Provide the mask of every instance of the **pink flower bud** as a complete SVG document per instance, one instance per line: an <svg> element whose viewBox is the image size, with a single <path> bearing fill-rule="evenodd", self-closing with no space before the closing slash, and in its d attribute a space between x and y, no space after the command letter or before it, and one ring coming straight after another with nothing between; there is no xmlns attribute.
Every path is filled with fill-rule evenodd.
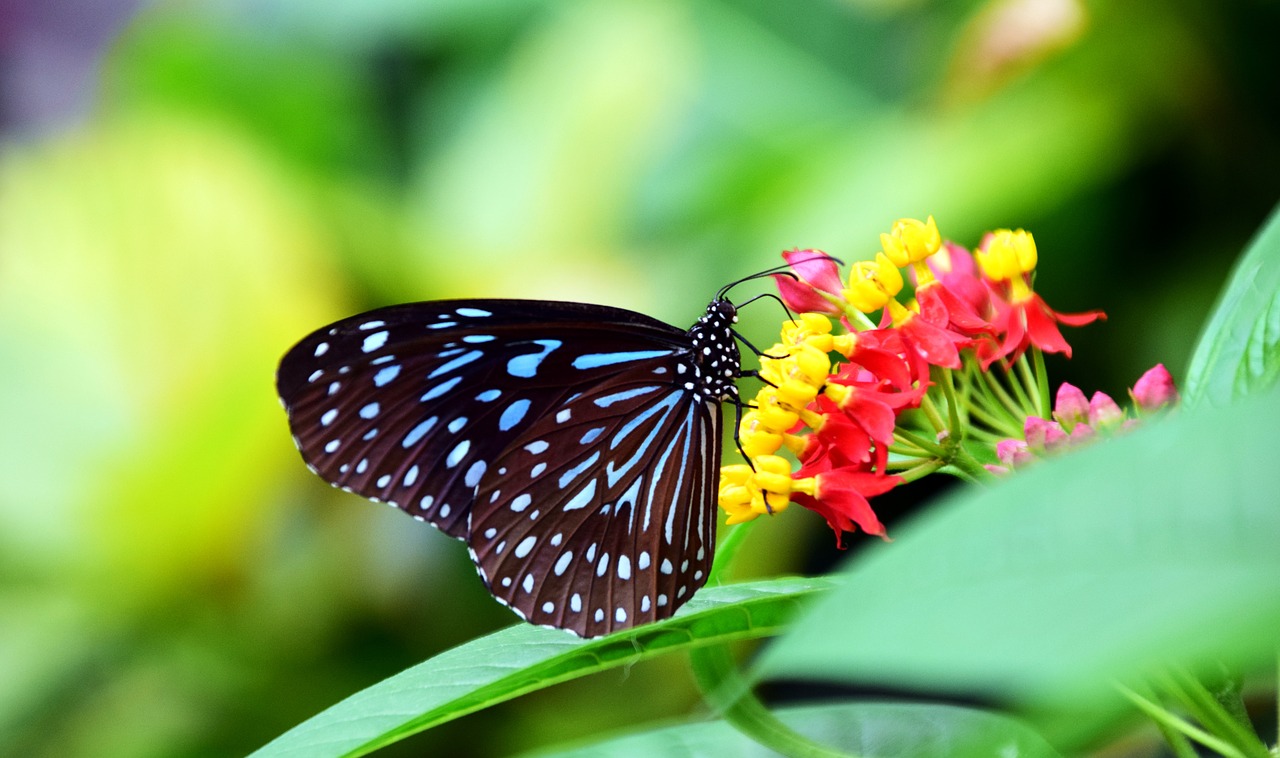
<svg viewBox="0 0 1280 758"><path fill-rule="evenodd" d="M1064 382L1058 389L1053 413L1053 417L1067 429L1074 429L1077 425L1088 422L1090 408L1088 399L1080 389L1069 383Z"/></svg>
<svg viewBox="0 0 1280 758"><path fill-rule="evenodd" d="M1004 439L997 443L996 448L997 457L1005 466L1012 468L1028 463L1035 458L1029 451L1026 441L1013 439Z"/></svg>
<svg viewBox="0 0 1280 758"><path fill-rule="evenodd" d="M1067 435L1058 423L1033 416L1028 416L1024 425L1024 435L1028 446L1031 450L1040 451L1056 449L1067 439Z"/></svg>
<svg viewBox="0 0 1280 758"><path fill-rule="evenodd" d="M1089 421L1092 427L1105 429L1113 427L1123 421L1124 413L1114 400L1104 393L1099 391L1094 393L1089 404Z"/></svg>
<svg viewBox="0 0 1280 758"><path fill-rule="evenodd" d="M1133 387L1130 393L1138 407L1143 411L1151 412L1178 403L1179 397L1171 376L1163 364L1158 364L1142 375Z"/></svg>

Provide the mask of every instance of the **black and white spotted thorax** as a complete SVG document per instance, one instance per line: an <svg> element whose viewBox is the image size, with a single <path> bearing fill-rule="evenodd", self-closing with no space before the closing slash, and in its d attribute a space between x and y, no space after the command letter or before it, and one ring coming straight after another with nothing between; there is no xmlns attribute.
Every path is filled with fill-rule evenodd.
<svg viewBox="0 0 1280 758"><path fill-rule="evenodd" d="M688 354L676 367L686 390L696 391L709 400L727 401L739 397L735 381L740 375L740 355L732 330L732 325L737 322L737 311L734 305L726 300L715 300L708 305L705 314L687 331L692 344Z"/></svg>

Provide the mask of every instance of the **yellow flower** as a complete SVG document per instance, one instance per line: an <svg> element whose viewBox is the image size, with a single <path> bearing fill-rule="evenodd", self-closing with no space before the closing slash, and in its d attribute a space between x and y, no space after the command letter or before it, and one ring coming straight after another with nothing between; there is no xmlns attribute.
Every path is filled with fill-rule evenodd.
<svg viewBox="0 0 1280 758"><path fill-rule="evenodd" d="M1008 281L1021 280L1023 275L1033 271L1037 263L1037 251L1033 236L1028 232L1020 229L1015 231L1002 229L994 231L984 244L975 252L975 258L987 277L993 281Z"/></svg>
<svg viewBox="0 0 1280 758"><path fill-rule="evenodd" d="M879 252L874 261L863 261L853 264L850 275L849 286L843 293L848 302L863 313L872 313L882 308L900 292L903 286L903 277L894 262L883 252Z"/></svg>

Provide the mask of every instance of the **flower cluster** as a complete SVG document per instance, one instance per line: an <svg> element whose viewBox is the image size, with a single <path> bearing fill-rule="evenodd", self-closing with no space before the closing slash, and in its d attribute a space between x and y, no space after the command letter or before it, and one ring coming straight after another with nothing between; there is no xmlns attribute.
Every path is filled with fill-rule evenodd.
<svg viewBox="0 0 1280 758"><path fill-rule="evenodd" d="M1026 418L1022 437L1002 440L996 444L996 452L1001 465L987 464L986 468L993 473L1006 474L1049 454L1087 444L1100 435L1108 436L1130 429L1142 417L1167 410L1177 404L1179 397L1171 376L1163 364L1158 364L1141 376L1129 393L1134 403L1135 416L1131 417L1107 394L1097 391L1089 399L1079 388L1064 382L1057 392L1051 420L1032 415Z"/></svg>
<svg viewBox="0 0 1280 758"><path fill-rule="evenodd" d="M974 252L944 240L933 218L895 221L872 259L854 263L843 276L835 259L816 249L783 252L789 271L774 276L783 302L801 315L783 324L779 341L761 354L759 376L763 385L741 420L737 439L747 462L723 467L719 499L731 525L782 511L793 501L822 515L837 535L858 529L884 537L885 530L868 499L936 471L978 481L1007 471L1046 451L1084 439L1125 420L1115 403L1095 395L1095 408L1068 384L1059 393L1059 415L1051 416L1043 353L1072 354L1059 326L1082 326L1106 317L1099 310L1072 315L1053 310L1033 288L1038 253L1032 234L1005 229L986 234ZM1133 389L1140 408L1164 407L1176 396L1166 371L1157 377L1151 372Z"/></svg>

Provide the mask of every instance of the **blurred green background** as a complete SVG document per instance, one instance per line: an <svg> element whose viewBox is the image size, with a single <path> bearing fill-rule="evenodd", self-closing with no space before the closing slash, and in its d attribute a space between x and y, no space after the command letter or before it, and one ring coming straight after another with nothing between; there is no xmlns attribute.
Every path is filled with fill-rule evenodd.
<svg viewBox="0 0 1280 758"><path fill-rule="evenodd" d="M1050 363L1058 378L1118 395L1148 366L1163 361L1180 377L1196 334L1234 258L1280 196L1280 72L1270 51L1280 20L1277 2L1019 0L931 2L921 0L729 1L369 0L335 5L286 0L206 0L142 5L130 0L0 1L0 684L0 755L195 756L245 753L344 696L456 644L515 620L486 595L461 545L388 509L330 489L300 464L272 387L276 361L307 331L359 310L402 301L460 296L559 298L616 304L688 325L722 283L775 264L783 248L818 247L848 260L869 257L894 218L934 214L945 235L970 245L989 227L1028 227L1042 253L1038 288L1060 310L1106 309L1110 321L1070 335L1077 358ZM418 736L388 753L503 754L700 710L684 661L676 657L552 689ZM831 534L816 516L793 509L751 535L741 575L807 571L832 559ZM746 334L768 343L781 313L766 302L748 311ZM883 514L892 532L897 500Z"/></svg>

